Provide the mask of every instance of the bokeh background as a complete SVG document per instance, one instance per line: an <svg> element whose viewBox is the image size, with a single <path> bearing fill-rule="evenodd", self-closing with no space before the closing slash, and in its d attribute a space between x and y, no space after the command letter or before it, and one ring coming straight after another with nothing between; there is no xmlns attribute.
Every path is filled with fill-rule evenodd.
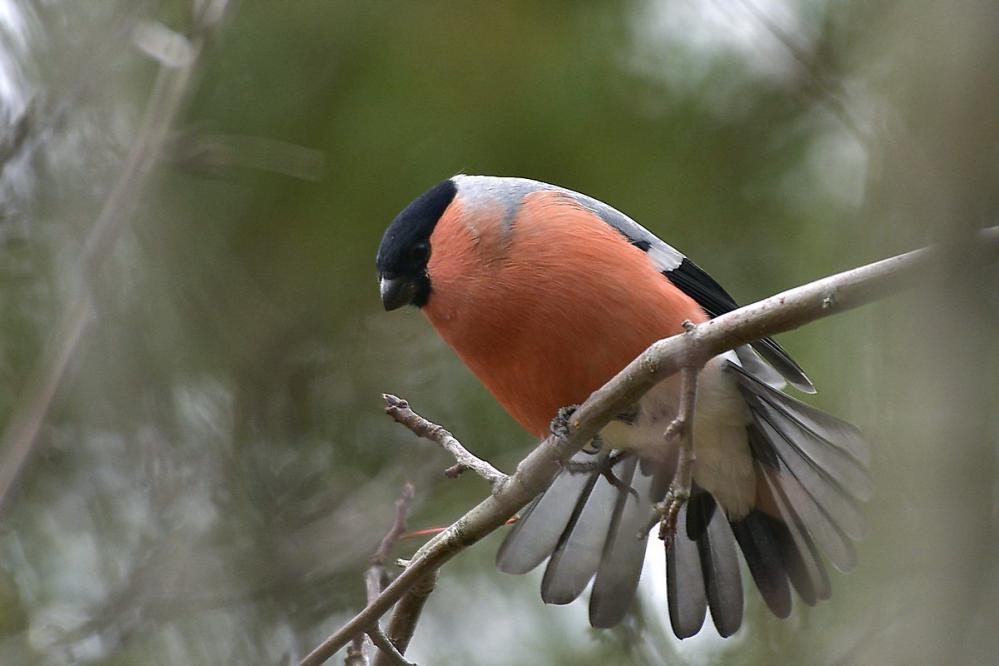
<svg viewBox="0 0 999 666"><path fill-rule="evenodd" d="M999 224L999 6L989 2L829 2L822 0L624 0L616 2L289 2L0 0L0 607L0 664L273 664L294 662L364 605L363 573L406 479L417 486L411 528L445 526L488 492L478 478L444 479L448 457L383 416L380 393L397 392L502 469L511 470L532 444L437 338L417 311L384 314L378 299L372 259L385 226L409 199L457 172L518 175L557 183L610 202L685 252L744 302L926 243L945 242L950 259L907 294L781 336L821 390L810 402L859 424L871 438L877 495L867 508L872 528L854 572L833 575L834 599L779 622L750 591L745 626L725 641L709 627L681 645L668 632L661 560L649 557L640 605L621 628L600 633L587 628L584 600L566 608L542 605L536 576L501 576L491 565L501 535L494 535L446 566L408 654L420 664L992 663L999 648L999 476L997 472L997 270L975 262L974 229ZM397 556L409 556L423 540L399 543Z"/></svg>

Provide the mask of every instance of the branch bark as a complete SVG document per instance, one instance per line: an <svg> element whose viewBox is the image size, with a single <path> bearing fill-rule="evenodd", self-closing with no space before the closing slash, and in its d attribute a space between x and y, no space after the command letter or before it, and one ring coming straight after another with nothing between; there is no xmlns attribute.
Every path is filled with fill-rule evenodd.
<svg viewBox="0 0 999 666"><path fill-rule="evenodd" d="M507 483L418 550L407 569L382 591L379 597L305 657L299 666L318 666L348 643L355 634L379 619L415 585L458 553L494 531L547 486L570 457L588 443L605 424L636 401L656 383L685 367L695 367L729 349L879 300L918 283L917 276L946 261L951 247L934 247L917 250L811 282L709 320L684 333L655 343L595 392L570 416L565 436L550 435L525 457ZM980 231L975 240L981 262L993 262L999 255L999 226Z"/></svg>

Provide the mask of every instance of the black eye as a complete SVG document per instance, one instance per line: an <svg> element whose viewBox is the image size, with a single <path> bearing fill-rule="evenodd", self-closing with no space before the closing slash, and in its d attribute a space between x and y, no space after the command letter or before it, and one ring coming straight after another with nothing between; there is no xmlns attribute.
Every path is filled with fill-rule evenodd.
<svg viewBox="0 0 999 666"><path fill-rule="evenodd" d="M410 251L410 257L414 262L421 263L429 259L430 253L430 246L426 243L418 243L413 245Z"/></svg>

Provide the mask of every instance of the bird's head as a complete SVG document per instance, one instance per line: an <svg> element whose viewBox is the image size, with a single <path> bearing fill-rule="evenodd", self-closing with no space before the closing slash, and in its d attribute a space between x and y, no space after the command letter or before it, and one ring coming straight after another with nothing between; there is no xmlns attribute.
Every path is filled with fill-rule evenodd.
<svg viewBox="0 0 999 666"><path fill-rule="evenodd" d="M455 197L457 189L452 179L447 179L427 191L412 202L396 217L385 232L376 257L381 299L386 310L392 310L411 304L421 308L430 297L431 285L427 267L432 251L430 238L438 221Z"/></svg>

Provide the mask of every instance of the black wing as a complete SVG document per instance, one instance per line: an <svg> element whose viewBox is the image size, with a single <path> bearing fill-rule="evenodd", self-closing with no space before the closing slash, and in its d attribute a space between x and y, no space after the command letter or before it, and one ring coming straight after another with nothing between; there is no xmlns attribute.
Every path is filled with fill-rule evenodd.
<svg viewBox="0 0 999 666"><path fill-rule="evenodd" d="M685 256L676 268L663 271L663 275L700 305L710 317L715 317L733 310L739 307L732 297L712 278ZM797 388L807 393L815 393L814 386L797 363L782 349L776 341L768 337L751 343L753 348L790 383Z"/></svg>

